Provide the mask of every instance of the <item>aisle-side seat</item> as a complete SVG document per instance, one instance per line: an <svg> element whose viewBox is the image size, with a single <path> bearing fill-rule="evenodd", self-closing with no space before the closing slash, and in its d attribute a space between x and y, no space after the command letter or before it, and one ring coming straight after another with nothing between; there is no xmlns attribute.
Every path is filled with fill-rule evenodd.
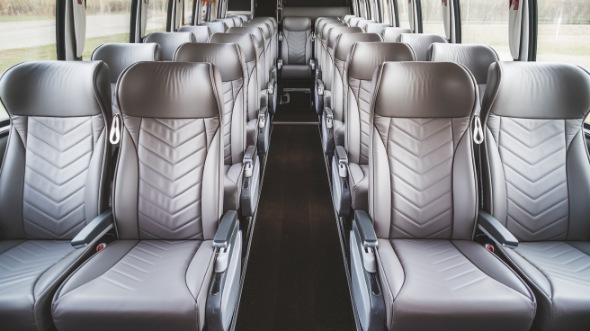
<svg viewBox="0 0 590 331"><path fill-rule="evenodd" d="M365 19L362 17L353 17L349 19L347 23L350 27L357 27L360 22Z"/></svg>
<svg viewBox="0 0 590 331"><path fill-rule="evenodd" d="M108 213L100 214L108 208L110 156L110 146L107 139L107 130L112 117L108 67L104 62L58 61L44 61L18 64L7 70L0 80L0 98L11 118L10 135L0 176L0 322L3 330L20 330L25 331L54 330L51 314L51 300L60 283L93 252L98 239L113 226Z"/></svg>
<svg viewBox="0 0 590 331"><path fill-rule="evenodd" d="M250 19L249 15L239 14L237 15L235 15L241 18L242 19L242 23L245 23L249 21Z"/></svg>
<svg viewBox="0 0 590 331"><path fill-rule="evenodd" d="M268 96L268 103L269 111L274 114L276 112L277 98L277 84L276 67L275 63L276 59L273 53L273 24L271 20L267 18L257 18L251 20L246 24L242 25L245 27L250 27L259 28L263 35L263 39L265 46L265 67L268 87L265 91L264 94Z"/></svg>
<svg viewBox="0 0 590 331"><path fill-rule="evenodd" d="M216 20L225 24L225 30L230 29L228 28L236 27L235 21L231 18L224 18Z"/></svg>
<svg viewBox="0 0 590 331"><path fill-rule="evenodd" d="M429 50L430 56L430 61L437 62L453 62L461 64L468 68L475 78L478 85L479 96L477 113L479 113L481 104L486 87L488 76L488 70L491 64L499 61L498 55L491 47L483 45L468 44L434 43Z"/></svg>
<svg viewBox="0 0 590 331"><path fill-rule="evenodd" d="M172 61L175 53L179 46L185 43L193 43L197 41L194 34L190 32L154 32L149 34L144 38L143 43L157 43L160 47L160 54L161 60L166 61Z"/></svg>
<svg viewBox="0 0 590 331"><path fill-rule="evenodd" d="M359 27L364 31L367 32L366 29L369 24L376 23L372 20L364 19L366 20L362 20L356 25Z"/></svg>
<svg viewBox="0 0 590 331"><path fill-rule="evenodd" d="M351 19L357 16L355 15L346 15L342 17L342 21L348 24L350 20Z"/></svg>
<svg viewBox="0 0 590 331"><path fill-rule="evenodd" d="M201 23L202 26L206 26L209 27L211 34L218 33L223 33L227 30L227 26L224 22L218 21L214 21L212 22L205 22Z"/></svg>
<svg viewBox="0 0 590 331"><path fill-rule="evenodd" d="M364 31L368 33L376 33L382 36L383 37L384 36L384 32L386 28L390 27L390 25L385 23L369 23L364 27Z"/></svg>
<svg viewBox="0 0 590 331"><path fill-rule="evenodd" d="M187 25L188 26L183 26L178 29L178 32L190 32L194 34L195 38L195 42L204 43L208 42L208 41L212 34L211 30L208 26L202 25L195 26Z"/></svg>
<svg viewBox="0 0 590 331"><path fill-rule="evenodd" d="M371 119L371 149L369 153L369 212L355 211L350 238L352 291L361 326L366 330L475 330L487 331L502 330L526 331L531 328L537 305L532 292L519 276L498 257L473 240L478 212L478 196L470 125L476 105L476 83L473 77L463 66L453 63L411 62L387 62L379 69Z"/></svg>
<svg viewBox="0 0 590 331"><path fill-rule="evenodd" d="M119 113L118 104L115 97L116 87L117 80L122 72L131 65L141 61L160 61L160 46L156 43L108 43L100 46L94 50L91 59L94 61L102 61L108 64L111 87L111 98L113 114Z"/></svg>
<svg viewBox="0 0 590 331"><path fill-rule="evenodd" d="M415 61L413 50L405 43L376 43L358 42L351 50L345 67L347 71L344 77L348 80L344 113L345 122L344 145L336 145L331 169L333 201L338 215L342 217L347 217L351 209L368 211L368 187L370 132L371 101L374 91L374 74L381 64L387 61ZM345 171L340 171L343 166Z"/></svg>
<svg viewBox="0 0 590 331"><path fill-rule="evenodd" d="M258 80L258 64L263 44L256 41L254 35L247 33L229 33L215 34L211 37L210 43L230 43L238 45L245 62L247 74L245 85L247 104L245 117L246 121L246 146L256 145L259 154L266 155L269 146L270 134L270 118L268 108L266 102L266 97L261 97L261 89Z"/></svg>
<svg viewBox="0 0 590 331"><path fill-rule="evenodd" d="M448 40L444 37L439 35L433 34L425 34L405 33L401 33L398 41L406 43L414 50L416 57L416 61L428 61L430 57L429 56L429 49L432 44L437 43L448 43Z"/></svg>
<svg viewBox="0 0 590 331"><path fill-rule="evenodd" d="M242 238L236 211L223 212L223 126L225 122L223 111L223 94L219 74L207 63L144 62L133 65L122 74L118 84L117 94L124 123L121 134L121 146L113 187L113 213L119 238L96 254L79 268L61 285L52 302L52 316L58 330L202 330L207 325L208 330L228 330L236 307L240 284Z"/></svg>
<svg viewBox="0 0 590 331"><path fill-rule="evenodd" d="M258 191L260 180L260 163L258 159L256 145L247 145L246 141L247 113L248 108L247 99L247 69L244 58L237 44L213 43L195 43L182 45L176 53L175 62L208 62L214 65L220 76L224 103L224 123L222 128L224 152L224 170L225 175L224 184L225 192L223 201L224 211L241 209L243 216L252 216L258 201Z"/></svg>
<svg viewBox="0 0 590 331"><path fill-rule="evenodd" d="M334 17L319 17L314 21L313 40L314 43L313 48L314 48L313 57L315 64L316 68L321 70L320 56L321 52L321 33L324 25L329 22L342 23L341 21Z"/></svg>
<svg viewBox="0 0 590 331"><path fill-rule="evenodd" d="M332 87L330 104L324 107L321 124L322 147L326 155L333 156L335 145L344 146L345 117L345 111L347 98L348 86L345 74L346 66L348 57L354 45L358 42L381 42L382 40L378 34L372 34L360 32L348 32L338 33L337 30L333 47L333 56Z"/></svg>
<svg viewBox="0 0 590 331"><path fill-rule="evenodd" d="M410 34L412 33L411 29L406 28L394 27L386 27L383 32L382 34L385 42L398 42L400 41L400 37L402 33L406 33Z"/></svg>
<svg viewBox="0 0 590 331"><path fill-rule="evenodd" d="M490 213L498 227L505 227L514 236L512 246L497 245L511 264L531 286L536 296L538 308L534 324L534 330L559 331L585 330L590 324L590 205L590 164L585 141L584 122L590 110L590 74L579 67L567 64L524 62L498 62L491 65L481 114L484 119L485 140L483 181L485 210Z"/></svg>
<svg viewBox="0 0 590 331"><path fill-rule="evenodd" d="M283 20L281 35L281 53L280 58L283 66L279 66L279 74L282 79L307 79L311 78L311 71L310 60L312 55L311 32L311 19L308 17L285 17Z"/></svg>

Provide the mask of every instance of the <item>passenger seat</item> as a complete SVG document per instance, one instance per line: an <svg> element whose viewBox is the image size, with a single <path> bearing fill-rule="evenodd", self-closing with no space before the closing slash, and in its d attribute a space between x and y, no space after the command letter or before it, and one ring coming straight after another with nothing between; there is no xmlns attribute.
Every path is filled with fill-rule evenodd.
<svg viewBox="0 0 590 331"><path fill-rule="evenodd" d="M92 58L93 61L103 61L108 65L110 73L110 79L112 95L112 110L114 114L119 113L118 104L115 97L116 83L121 73L132 64L143 61L160 61L160 46L156 43L108 43L100 46L93 51Z"/></svg>
<svg viewBox="0 0 590 331"><path fill-rule="evenodd" d="M447 39L439 35L433 34L424 34L406 33L402 33L399 37L398 41L406 43L414 50L416 57L416 61L428 61L430 57L428 52L431 45L435 43L448 43Z"/></svg>
<svg viewBox="0 0 590 331"><path fill-rule="evenodd" d="M52 317L59 331L87 330L203 330L206 324L209 330L228 330L236 308L240 284L242 239L236 210L223 213L223 102L222 83L218 72L209 63L143 62L134 65L125 71L119 80L117 93L123 119L119 157L113 185L113 212L119 239L97 253L73 273L60 287L53 300Z"/></svg>
<svg viewBox="0 0 590 331"><path fill-rule="evenodd" d="M312 55L311 32L311 19L307 17L285 17L283 20L281 35L281 53L282 67L280 70L280 76L284 79L306 79L311 78L311 73L310 60Z"/></svg>
<svg viewBox="0 0 590 331"><path fill-rule="evenodd" d="M227 26L224 22L220 21L215 21L213 22L205 22L201 23L202 26L206 26L209 27L211 34L218 33L223 33L227 30Z"/></svg>
<svg viewBox="0 0 590 331"><path fill-rule="evenodd" d="M484 209L493 217L488 224L496 227L485 227L488 234L509 232L510 246L499 235L494 239L501 244L496 246L533 289L538 305L534 326L534 330L557 331L586 330L590 323L590 163L587 149L584 122L590 110L590 74L579 67L567 64L524 62L498 62L490 66L487 86L482 106L485 133L484 174Z"/></svg>
<svg viewBox="0 0 590 331"><path fill-rule="evenodd" d="M195 38L195 42L202 43L206 43L209 39L212 34L211 30L208 26L200 25L196 26L192 26L188 25L189 26L183 26L178 29L178 32L190 32L194 34Z"/></svg>
<svg viewBox="0 0 590 331"><path fill-rule="evenodd" d="M185 43L192 43L196 42L195 35L191 32L154 32L147 35L144 39L143 43L156 43L160 45L161 60L166 61L172 61L175 53L179 46Z"/></svg>
<svg viewBox="0 0 590 331"><path fill-rule="evenodd" d="M110 148L107 137L112 114L108 67L104 62L58 61L44 61L18 64L7 70L0 80L0 98L11 118L10 135L0 176L0 322L2 330L34 331L39 330L54 330L50 306L54 293L63 280L94 252L98 240L112 227L111 214L105 211L108 207L109 188Z"/></svg>
<svg viewBox="0 0 590 331"><path fill-rule="evenodd" d="M391 27L386 27L383 32L383 38L385 42L400 42L400 37L402 33L412 34L412 30L408 29L409 28Z"/></svg>

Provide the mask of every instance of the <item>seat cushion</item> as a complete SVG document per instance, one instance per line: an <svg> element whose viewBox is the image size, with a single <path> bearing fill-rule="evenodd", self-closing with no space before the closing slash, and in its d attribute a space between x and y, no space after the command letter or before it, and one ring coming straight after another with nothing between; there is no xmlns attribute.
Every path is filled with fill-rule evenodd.
<svg viewBox="0 0 590 331"><path fill-rule="evenodd" d="M590 242L574 242L555 241L551 242L521 242L515 250L505 249L506 254L514 265L530 283L536 295L538 302L537 316L535 323L538 328L544 330L578 330L587 329L590 324Z"/></svg>
<svg viewBox="0 0 590 331"><path fill-rule="evenodd" d="M369 169L368 165L361 165L354 163L349 163L350 179L351 201L352 207L355 211L358 209L368 211L368 181Z"/></svg>
<svg viewBox="0 0 590 331"><path fill-rule="evenodd" d="M536 304L531 291L516 274L494 255L475 242L455 240L399 239L388 240L380 239L378 251L380 263L380 275L387 311L387 324L391 330L529 330L534 317Z"/></svg>
<svg viewBox="0 0 590 331"><path fill-rule="evenodd" d="M224 212L230 210L237 210L239 207L241 190L242 176L242 170L243 166L242 163L238 163L231 165L224 165L225 172L224 185Z"/></svg>
<svg viewBox="0 0 590 331"><path fill-rule="evenodd" d="M211 241L181 240L175 241L141 240L120 240L108 246L80 267L59 289L53 301L52 310L55 325L60 330L189 330L202 329L204 325L206 299L213 266L214 254Z"/></svg>
<svg viewBox="0 0 590 331"><path fill-rule="evenodd" d="M88 251L87 249L74 249L68 241L29 240L27 241L15 240L0 241L0 321L3 330L49 330L53 328L50 312L50 302L57 287L70 271L75 268Z"/></svg>

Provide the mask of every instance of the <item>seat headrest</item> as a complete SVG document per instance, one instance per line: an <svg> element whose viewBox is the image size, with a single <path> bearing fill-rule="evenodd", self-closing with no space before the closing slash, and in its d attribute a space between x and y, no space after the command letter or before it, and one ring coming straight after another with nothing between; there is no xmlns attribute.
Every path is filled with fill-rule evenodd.
<svg viewBox="0 0 590 331"><path fill-rule="evenodd" d="M535 119L580 119L585 118L590 110L590 74L582 68L568 64L528 62L496 62L489 67L488 81L482 105L482 112L486 116L490 113L500 116Z"/></svg>
<svg viewBox="0 0 590 331"><path fill-rule="evenodd" d="M342 22L338 21L326 21L328 22L323 22L319 24L320 30L320 35L323 42L327 42L329 34L330 31L335 27L348 27L348 25Z"/></svg>
<svg viewBox="0 0 590 331"><path fill-rule="evenodd" d="M160 61L160 46L156 43L108 43L102 45L95 49L91 57L93 61L102 60L109 66L111 83L116 83L119 76L125 69L136 62L145 61Z"/></svg>
<svg viewBox="0 0 590 331"><path fill-rule="evenodd" d="M354 45L350 53L350 57L348 67L348 77L360 80L373 80L375 72L383 62L393 61L397 62L404 61L415 61L415 56L413 50L406 43L391 43L383 42L379 43L369 42L359 42Z"/></svg>
<svg viewBox="0 0 590 331"><path fill-rule="evenodd" d="M272 17L255 17L257 18L253 18L250 22L254 22L254 23L258 22L267 23L273 28L277 28L277 24L276 20Z"/></svg>
<svg viewBox="0 0 590 331"><path fill-rule="evenodd" d="M327 41L328 48L329 48L333 49L335 44L336 40L340 34L346 33L350 33L359 32L364 33L364 32L361 28L357 27L336 26L338 27L334 27L329 31L329 35Z"/></svg>
<svg viewBox="0 0 590 331"><path fill-rule="evenodd" d="M464 66L448 62L386 62L380 67L377 81L374 105L375 114L386 117L407 118L458 118L471 117L477 105L476 93L477 87L474 78Z"/></svg>
<svg viewBox="0 0 590 331"><path fill-rule="evenodd" d="M241 54L243 55L246 62L256 61L257 55L260 51L255 48L256 44L254 38L251 34L233 33L218 33L211 36L210 43L228 43L237 44L240 48Z"/></svg>
<svg viewBox="0 0 590 331"><path fill-rule="evenodd" d="M242 27L236 27L228 29L227 33L248 33L254 36L254 39L257 45L262 48L264 47L264 37L261 28L252 26L244 26Z"/></svg>
<svg viewBox="0 0 590 331"><path fill-rule="evenodd" d="M223 22L228 28L235 27L235 23L233 19L229 18L224 18L222 19L218 19L217 21Z"/></svg>
<svg viewBox="0 0 590 331"><path fill-rule="evenodd" d="M306 31L311 29L311 19L308 17L284 17L283 20L283 30L294 31Z"/></svg>
<svg viewBox="0 0 590 331"><path fill-rule="evenodd" d="M210 28L207 26L183 26L178 29L178 32L190 32L194 34L196 43L197 42L208 42L209 39L212 33Z"/></svg>
<svg viewBox="0 0 590 331"><path fill-rule="evenodd" d="M478 84L486 84L489 65L500 60L499 59L497 53L490 47L483 45L435 43L430 46L430 61L437 62L454 62L462 64L468 68L474 76Z"/></svg>
<svg viewBox="0 0 590 331"><path fill-rule="evenodd" d="M400 42L408 43L414 50L416 57L417 61L425 61L429 59L428 51L430 46L434 43L448 43L448 40L442 36L434 34L422 34L406 33L402 33L399 38Z"/></svg>
<svg viewBox="0 0 590 331"><path fill-rule="evenodd" d="M408 28L390 27L386 27L383 32L383 37L384 41L389 42L398 42L400 37L402 33L407 33L409 34L413 32L409 29Z"/></svg>
<svg viewBox="0 0 590 331"><path fill-rule="evenodd" d="M376 33L382 35L383 35L384 31L387 27L390 27L390 25L385 23L368 23L365 28L365 32L370 33Z"/></svg>
<svg viewBox="0 0 590 331"><path fill-rule="evenodd" d="M348 22L349 26L354 27L358 26L358 25L362 19L363 20L365 19L361 17L352 17Z"/></svg>
<svg viewBox="0 0 590 331"><path fill-rule="evenodd" d="M335 42L334 47L334 57L339 60L346 61L349 54L355 43L360 42L380 42L382 41L381 37L377 34L373 33L363 33L355 32L353 33L343 33L338 36Z"/></svg>
<svg viewBox="0 0 590 331"><path fill-rule="evenodd" d="M111 92L108 66L102 61L83 62L79 61L33 61L16 65L6 71L0 79L0 98L7 112L12 115L25 116L68 117L94 116L101 114L111 117Z"/></svg>
<svg viewBox="0 0 590 331"><path fill-rule="evenodd" d="M125 116L152 118L205 118L222 117L223 107L221 80L218 73L210 63L160 62L141 62L133 65L121 74L117 87L117 95L121 113Z"/></svg>
<svg viewBox="0 0 590 331"><path fill-rule="evenodd" d="M216 21L212 22L205 22L201 23L201 25L206 26L210 28L211 34L216 33L221 33L225 32L226 28L226 26L223 22L219 21Z"/></svg>
<svg viewBox="0 0 590 331"><path fill-rule="evenodd" d="M169 61L173 59L176 49L181 45L185 43L192 43L196 42L194 34L190 32L154 32L147 35L144 39L144 43L156 43L160 45L161 60Z"/></svg>
<svg viewBox="0 0 590 331"><path fill-rule="evenodd" d="M232 81L245 78L245 66L243 58L239 48L236 44L220 43L193 43L183 45L178 49L175 57L175 61L180 62L205 62L213 64L219 72L221 78L223 82Z"/></svg>
<svg viewBox="0 0 590 331"><path fill-rule="evenodd" d="M242 26L245 27L257 27L261 29L265 43L269 40L271 39L272 35L271 27L268 25L271 24L266 22L260 21L249 21Z"/></svg>

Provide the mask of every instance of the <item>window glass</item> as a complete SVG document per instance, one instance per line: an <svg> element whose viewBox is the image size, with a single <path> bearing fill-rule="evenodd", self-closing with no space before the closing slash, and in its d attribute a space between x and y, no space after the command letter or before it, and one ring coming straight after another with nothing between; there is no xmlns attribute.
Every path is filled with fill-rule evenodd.
<svg viewBox="0 0 590 331"><path fill-rule="evenodd" d="M122 42L129 42L130 38L130 29L131 1L125 0L88 0L86 6L86 40L83 55L83 60L89 60L94 50L99 46L105 43Z"/></svg>
<svg viewBox="0 0 590 331"><path fill-rule="evenodd" d="M183 25L193 25L193 12L192 14L194 0L184 0L184 10L183 21Z"/></svg>
<svg viewBox="0 0 590 331"><path fill-rule="evenodd" d="M201 22L206 22L215 21L217 17L217 0L201 0Z"/></svg>
<svg viewBox="0 0 590 331"><path fill-rule="evenodd" d="M392 21L390 9L392 5L392 4L391 0L382 0L384 1L379 1L379 3L381 7L381 11L383 19L383 23L385 23L391 25L393 20Z"/></svg>
<svg viewBox="0 0 590 331"><path fill-rule="evenodd" d="M35 60L55 60L57 57L56 50L55 1L44 1L32 3L28 1L16 0L2 0L0 3L0 76L9 68L18 63ZM0 122L9 118L0 102Z"/></svg>
<svg viewBox="0 0 590 331"><path fill-rule="evenodd" d="M399 21L399 27L404 28L411 28L409 18L409 10L410 0L397 0L397 5Z"/></svg>
<svg viewBox="0 0 590 331"><path fill-rule="evenodd" d="M506 61L512 60L509 47L509 1L471 0L460 0L462 43L469 44L484 44L490 46L496 50L501 60Z"/></svg>
<svg viewBox="0 0 590 331"><path fill-rule="evenodd" d="M441 0L422 0L421 3L422 14L423 28L423 33L432 34L437 34L443 36L447 35L445 33L443 18L443 8L441 5Z"/></svg>
<svg viewBox="0 0 590 331"><path fill-rule="evenodd" d="M146 35L152 32L162 32L166 31L166 27L168 4L168 0L150 0L148 3L147 20Z"/></svg>
<svg viewBox="0 0 590 331"><path fill-rule="evenodd" d="M544 61L561 62L579 65L590 71L590 1L584 0L562 0L558 1L538 0L538 29L537 52L537 61Z"/></svg>

